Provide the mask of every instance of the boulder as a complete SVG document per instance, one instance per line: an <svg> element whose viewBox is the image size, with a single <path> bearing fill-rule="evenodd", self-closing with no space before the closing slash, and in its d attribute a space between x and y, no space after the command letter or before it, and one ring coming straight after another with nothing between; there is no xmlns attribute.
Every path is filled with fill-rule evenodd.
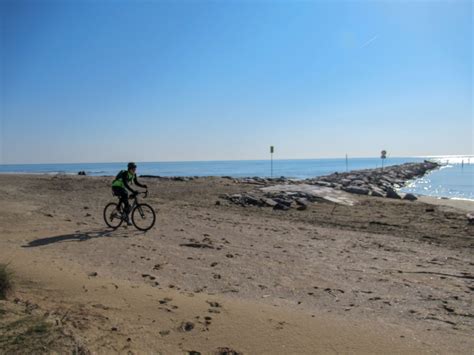
<svg viewBox="0 0 474 355"><path fill-rule="evenodd" d="M274 198L274 201L277 202L277 205L283 205L289 207L290 207L293 201L292 200L288 200L283 198Z"/></svg>
<svg viewBox="0 0 474 355"><path fill-rule="evenodd" d="M309 203L309 201L305 198L297 198L295 201L299 206L308 207Z"/></svg>
<svg viewBox="0 0 474 355"><path fill-rule="evenodd" d="M386 176L383 176L380 180L381 183L384 184L390 184L390 185L394 183L393 178L389 177L385 175Z"/></svg>
<svg viewBox="0 0 474 355"><path fill-rule="evenodd" d="M378 197L385 197L385 195L381 189L374 189L369 192L370 197L371 196Z"/></svg>
<svg viewBox="0 0 474 355"><path fill-rule="evenodd" d="M245 204L254 205L261 205L261 200L253 196L249 195L244 195L243 198Z"/></svg>
<svg viewBox="0 0 474 355"><path fill-rule="evenodd" d="M466 216L468 220L468 224L470 225L474 225L474 213L468 213Z"/></svg>
<svg viewBox="0 0 474 355"><path fill-rule="evenodd" d="M386 192L386 197L388 198L397 199L401 199L401 196L391 187L387 187Z"/></svg>
<svg viewBox="0 0 474 355"><path fill-rule="evenodd" d="M369 194L369 190L367 187L357 186L349 185L351 186L343 187L343 190L350 193L363 195L367 195Z"/></svg>
<svg viewBox="0 0 474 355"><path fill-rule="evenodd" d="M281 210L285 211L290 209L290 207L280 203L279 203L272 208L275 210Z"/></svg>
<svg viewBox="0 0 474 355"><path fill-rule="evenodd" d="M369 194L370 196L377 197L386 197L385 194L381 193L377 191L370 191Z"/></svg>
<svg viewBox="0 0 474 355"><path fill-rule="evenodd" d="M272 199L270 198L262 198L261 201L266 205L271 207L275 207L278 203Z"/></svg>
<svg viewBox="0 0 474 355"><path fill-rule="evenodd" d="M408 193L406 194L405 194L403 198L404 200L413 201L417 200L417 198L414 194Z"/></svg>
<svg viewBox="0 0 474 355"><path fill-rule="evenodd" d="M333 185L331 182L323 181L316 181L314 184L316 185L330 187Z"/></svg>
<svg viewBox="0 0 474 355"><path fill-rule="evenodd" d="M364 180L360 179L354 179L356 180L352 180L351 185L353 185L362 186L366 184L366 182Z"/></svg>
<svg viewBox="0 0 474 355"><path fill-rule="evenodd" d="M344 178L339 181L343 186L347 186L351 184L351 180L346 178Z"/></svg>

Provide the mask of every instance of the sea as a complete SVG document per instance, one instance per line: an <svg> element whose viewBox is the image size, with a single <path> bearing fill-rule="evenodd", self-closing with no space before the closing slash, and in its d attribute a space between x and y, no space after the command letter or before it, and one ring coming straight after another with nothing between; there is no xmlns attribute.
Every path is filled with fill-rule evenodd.
<svg viewBox="0 0 474 355"><path fill-rule="evenodd" d="M377 168L409 162L421 162L427 159L441 163L442 167L418 179L409 182L401 191L424 195L446 198L474 200L474 156L463 156L409 157L389 157L383 160L379 158L353 158L272 160L210 161L174 162L137 162L139 175L198 177L207 176L256 177L282 177L297 179L303 179L326 175L336 172L344 172L354 170ZM16 164L0 165L0 173L57 174L77 174L80 170L91 176L115 176L119 170L125 169L127 162L121 163L85 163L63 164Z"/></svg>

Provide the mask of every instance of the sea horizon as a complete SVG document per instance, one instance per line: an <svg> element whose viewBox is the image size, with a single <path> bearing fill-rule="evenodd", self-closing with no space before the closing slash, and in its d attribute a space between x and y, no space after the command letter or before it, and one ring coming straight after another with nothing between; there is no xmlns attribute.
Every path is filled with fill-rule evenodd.
<svg viewBox="0 0 474 355"><path fill-rule="evenodd" d="M179 160L164 160L146 161L134 160L135 164L148 163L191 163L224 162L242 162L265 161L271 161L271 158L257 158L253 159L217 159ZM5 166L36 165L62 165L66 164L68 165L91 164L125 164L130 161L102 161L98 162L84 161L82 162L50 162L28 163L4 163L0 164L0 167ZM468 159L470 158L474 159L474 154L446 154L442 155L420 155L398 156L387 156L386 160L391 159L439 159L444 158L453 159L464 158ZM296 161L321 160L346 159L345 155L336 157L325 157L303 158L273 158L273 161ZM381 159L380 157L368 156L348 156L348 159Z"/></svg>

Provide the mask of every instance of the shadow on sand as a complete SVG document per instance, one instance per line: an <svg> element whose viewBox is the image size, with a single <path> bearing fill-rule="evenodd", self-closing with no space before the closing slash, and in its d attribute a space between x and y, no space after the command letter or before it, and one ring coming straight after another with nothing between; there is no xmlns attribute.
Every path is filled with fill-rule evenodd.
<svg viewBox="0 0 474 355"><path fill-rule="evenodd" d="M115 237L128 238L130 233L131 232L126 231L105 229L106 230L96 230L81 232L83 231L77 231L76 233L60 235L51 237L41 238L28 242L28 244L21 246L24 248L44 246L47 245L60 242L69 242L73 241L80 242L86 241L94 238L105 237ZM137 230L132 233L137 234Z"/></svg>

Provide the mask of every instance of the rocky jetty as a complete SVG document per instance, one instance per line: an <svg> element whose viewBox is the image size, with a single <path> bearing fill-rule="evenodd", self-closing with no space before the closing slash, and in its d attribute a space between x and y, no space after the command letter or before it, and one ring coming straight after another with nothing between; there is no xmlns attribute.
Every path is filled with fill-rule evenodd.
<svg viewBox="0 0 474 355"><path fill-rule="evenodd" d="M403 187L409 181L423 176L430 171L439 168L440 164L428 161L421 163L408 163L400 165L390 166L383 169L371 169L354 171L346 173L335 173L330 175L307 180L306 183L320 185L342 190L354 194L367 195L399 199L403 197L397 193L396 189ZM403 198L410 200L416 200L416 196L407 193Z"/></svg>
<svg viewBox="0 0 474 355"><path fill-rule="evenodd" d="M271 207L277 210L287 210L291 208L302 210L306 209L311 202L328 201L340 204L353 205L354 201L350 198L350 194L365 195L384 198L401 199L413 201L418 198L412 194L400 194L397 190L411 180L421 177L430 171L439 168L439 163L425 161L421 163L409 163L376 169L357 170L346 173L336 173L316 178L297 181L283 178L275 179L253 178L233 179L237 182L249 184L262 185L262 187L250 192L222 196L220 197L240 206L250 206Z"/></svg>

